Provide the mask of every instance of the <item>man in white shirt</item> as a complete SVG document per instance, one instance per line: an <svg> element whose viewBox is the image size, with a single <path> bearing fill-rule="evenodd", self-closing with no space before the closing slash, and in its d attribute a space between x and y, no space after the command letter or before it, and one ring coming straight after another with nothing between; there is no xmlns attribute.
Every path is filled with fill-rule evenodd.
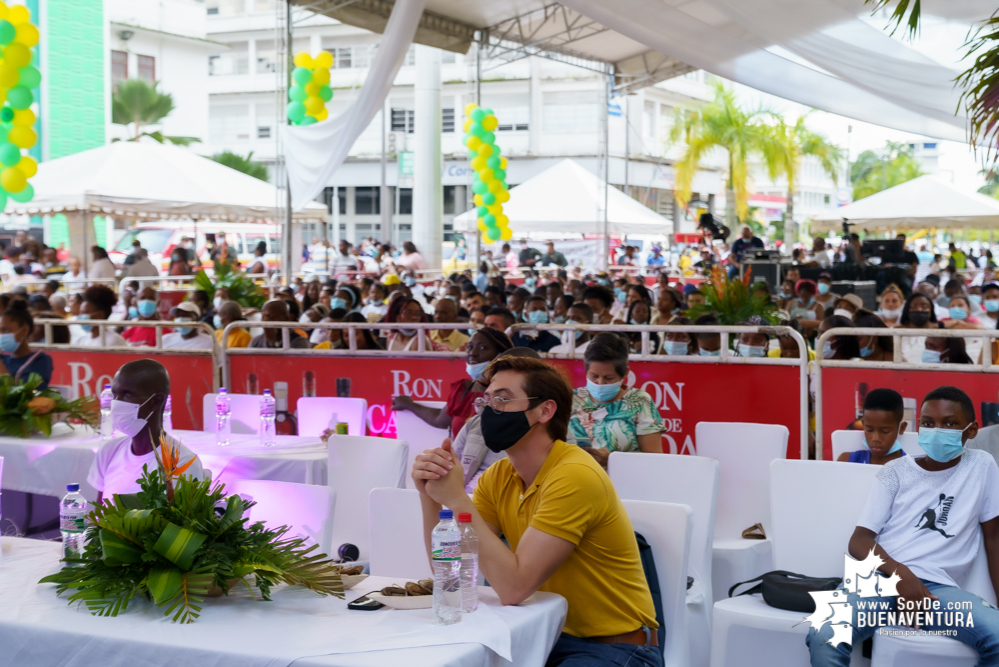
<svg viewBox="0 0 999 667"><path fill-rule="evenodd" d="M340 239L338 252L334 253L330 260L329 267L330 274L334 279L338 279L338 272L343 271L357 271L359 266L358 258L350 254L351 243L344 239Z"/></svg>
<svg viewBox="0 0 999 667"><path fill-rule="evenodd" d="M825 239L821 237L815 237L813 240L813 245L811 261L810 262L825 270L831 266L831 260L825 243Z"/></svg>
<svg viewBox="0 0 999 667"><path fill-rule="evenodd" d="M86 280L86 272L82 270L82 266L80 260L75 257L70 257L67 263L68 267L68 271L59 278L65 283L69 283L72 288L81 289L85 286L81 282ZM0 262L0 278L2 278L2 262Z"/></svg>
<svg viewBox="0 0 999 667"><path fill-rule="evenodd" d="M169 446L177 450L178 468L189 464L183 475L203 480L204 473L200 460L184 445L164 432L162 423L163 411L170 389L169 375L162 365L152 359L143 359L122 365L112 381L113 399L111 409L111 416L116 432L125 435L112 438L101 445L88 475L88 482L98 492L97 503L116 494L138 493L141 489L137 481L146 467L151 473L159 464L160 438L164 436Z"/></svg>
<svg viewBox="0 0 999 667"><path fill-rule="evenodd" d="M191 301L183 301L170 311L170 316L173 321L180 323L188 324L188 326L176 326L176 331L162 336L162 348L167 349L193 349L212 350L214 346L213 337L197 325L201 316L200 308Z"/></svg>
<svg viewBox="0 0 999 667"><path fill-rule="evenodd" d="M919 419L919 444L927 455L922 457L903 456L886 464L879 472L849 545L849 555L860 562L873 552L881 564L877 571L895 578L896 596L865 596L865 605L855 604L860 596L854 586L837 592L852 604L852 645L870 638L881 624L894 623L870 612L858 623L860 607L887 612L900 611L897 600L903 598L910 604L918 604L923 616L910 622L929 634L947 633L979 653L979 665L999 665L999 610L976 595L960 589L982 547L993 566L999 558L999 466L988 452L964 448L965 443L977 435L978 426L972 401L960 388L944 386L929 392L922 401ZM851 644L829 639L840 635L831 622L810 629L806 639L813 667L847 666L850 660ZM999 589L999 572L990 567L993 588ZM879 590L891 585L883 578L878 580Z"/></svg>
<svg viewBox="0 0 999 667"><path fill-rule="evenodd" d="M147 250L140 247L135 250L135 260L132 265L128 267L127 274L128 277L156 277L160 275L159 271L156 267L149 259Z"/></svg>
<svg viewBox="0 0 999 667"><path fill-rule="evenodd" d="M590 332L576 329L562 332L560 344L548 350L548 354L570 354L569 336L574 336L575 340L572 349L577 357L581 357L585 351L592 336ZM565 324L591 324L593 320L593 309L583 302L576 302L568 310Z"/></svg>
<svg viewBox="0 0 999 667"><path fill-rule="evenodd" d="M93 263L89 272L89 278L93 280L103 280L115 278L116 270L105 249L95 245L91 247Z"/></svg>

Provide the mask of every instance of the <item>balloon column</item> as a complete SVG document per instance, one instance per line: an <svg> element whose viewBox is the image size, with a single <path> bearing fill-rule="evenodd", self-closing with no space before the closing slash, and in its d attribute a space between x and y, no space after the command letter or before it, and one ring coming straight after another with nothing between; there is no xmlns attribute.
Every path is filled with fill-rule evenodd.
<svg viewBox="0 0 999 667"><path fill-rule="evenodd" d="M470 165L476 173L473 185L474 196L473 200L477 208L479 230L492 241L512 239L512 231L509 227L509 219L503 212L503 204L510 199L506 178L507 158L500 156L500 149L495 143L495 131L498 126L498 121L491 109L484 109L473 103L466 106L465 110L466 120L464 126L465 133L464 142L469 149Z"/></svg>
<svg viewBox="0 0 999 667"><path fill-rule="evenodd" d="M34 159L21 153L22 149L30 149L37 141L37 134L32 128L36 120L35 114L30 108L34 101L32 90L40 85L41 77L39 70L31 64L32 56L31 48L38 44L39 32L36 26L30 23L30 11L24 6L8 6L0 1L0 94L0 189L0 211L6 205L8 197L18 202L29 202L34 196L33 186L26 181L37 173L37 164Z"/></svg>
<svg viewBox="0 0 999 667"><path fill-rule="evenodd" d="M295 125L308 125L324 120L329 116L325 105L332 99L333 93L330 84L330 69L333 64L332 54L323 50L314 59L308 52L300 52L294 58L295 67L292 73L292 83L288 91L289 102L287 106L287 117Z"/></svg>

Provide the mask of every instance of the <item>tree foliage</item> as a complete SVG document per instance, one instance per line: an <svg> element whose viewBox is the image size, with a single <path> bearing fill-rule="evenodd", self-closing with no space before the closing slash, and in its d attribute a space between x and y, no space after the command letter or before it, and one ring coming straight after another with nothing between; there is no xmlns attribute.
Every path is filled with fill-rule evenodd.
<svg viewBox="0 0 999 667"><path fill-rule="evenodd" d="M884 149L877 151L867 150L862 152L851 166L851 180L853 184L853 197L855 201L924 175L920 164L908 144L892 142L888 141Z"/></svg>
<svg viewBox="0 0 999 667"><path fill-rule="evenodd" d="M253 151L250 151L245 157L231 151L227 150L213 155L212 154L211 159L223 165L263 181L267 182L269 174L266 165L252 159Z"/></svg>
<svg viewBox="0 0 999 667"><path fill-rule="evenodd" d="M115 85L112 100L112 123L131 126L131 135L128 141L138 141L143 137L149 137L161 143L167 141L173 144L186 146L201 141L197 137L167 136L158 131L150 132L144 130L145 126L156 125L170 114L175 109L172 95L158 91L158 81L151 84L142 79L126 79Z"/></svg>

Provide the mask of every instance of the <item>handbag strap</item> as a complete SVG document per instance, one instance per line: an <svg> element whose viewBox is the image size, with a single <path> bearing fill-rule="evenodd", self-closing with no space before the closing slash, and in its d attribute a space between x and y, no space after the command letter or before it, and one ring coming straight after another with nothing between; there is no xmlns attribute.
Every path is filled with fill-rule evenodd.
<svg viewBox="0 0 999 667"><path fill-rule="evenodd" d="M737 583L730 588L727 596L732 597L735 590L740 586L751 583L757 582L761 582L754 586L738 594L738 596L750 594L762 593L762 583L763 578L769 575L781 575L793 578L799 578L801 579L808 578L807 576L782 570L776 570L746 581Z"/></svg>

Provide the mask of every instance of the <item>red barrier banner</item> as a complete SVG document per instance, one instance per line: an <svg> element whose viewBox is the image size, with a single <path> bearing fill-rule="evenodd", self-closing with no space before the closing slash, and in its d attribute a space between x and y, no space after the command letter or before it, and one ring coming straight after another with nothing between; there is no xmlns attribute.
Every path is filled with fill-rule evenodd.
<svg viewBox="0 0 999 667"><path fill-rule="evenodd" d="M216 364L211 356L201 355L168 354L151 350L132 352L89 350L85 351L75 351L46 349L53 360L53 374L50 385L70 387L72 399L99 394L105 384L110 382L117 371L123 364L140 359L153 358L167 369L171 379L172 421L174 428L186 430L200 430L202 426L202 403L204 395L214 391L213 376Z"/></svg>
<svg viewBox="0 0 999 667"><path fill-rule="evenodd" d="M650 394L664 419L663 448L667 453L695 454L695 425L701 421L726 421L783 424L789 428L788 458L800 458L800 367L729 364L695 364L644 362L631 362L627 386L636 386ZM286 356L238 354L229 356L231 393L260 393L277 382L287 382L289 409L294 410L298 400L308 388L308 395L364 398L368 402L367 425L369 435L395 438L396 428L391 403L392 396L405 395L419 401L447 401L451 383L467 377L464 358L453 359L322 356ZM586 385L582 360L553 360L566 368L574 388Z"/></svg>
<svg viewBox="0 0 999 667"><path fill-rule="evenodd" d="M834 430L861 429L859 422L864 398L868 391L878 388L889 388L898 391L903 397L908 405L906 417L914 422L906 429L912 431L918 424L919 407L924 396L930 391L938 387L948 385L957 387L969 394L974 404L980 425L989 425L999 422L999 405L996 401L999 378L995 374L938 371L870 369L823 367L821 374L823 407L822 424L823 460L832 459L831 435Z"/></svg>

